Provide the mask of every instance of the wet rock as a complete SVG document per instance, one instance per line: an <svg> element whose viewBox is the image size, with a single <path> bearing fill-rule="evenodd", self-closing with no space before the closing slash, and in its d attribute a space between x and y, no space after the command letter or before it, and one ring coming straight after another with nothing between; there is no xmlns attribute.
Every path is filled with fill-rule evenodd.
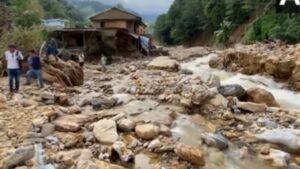
<svg viewBox="0 0 300 169"><path fill-rule="evenodd" d="M261 134L256 135L256 139L260 141L263 141L275 144L282 146L292 152L299 152L300 150L300 130L288 129L277 129L273 130L268 130Z"/></svg>
<svg viewBox="0 0 300 169"><path fill-rule="evenodd" d="M205 83L209 88L218 87L221 85L221 81L219 77L214 75L210 73L209 73L204 80Z"/></svg>
<svg viewBox="0 0 300 169"><path fill-rule="evenodd" d="M246 95L246 91L245 90L242 86L238 85L234 84L236 85L227 85L218 87L218 92L225 97L230 97L228 96L236 97L240 100L243 100L244 99Z"/></svg>
<svg viewBox="0 0 300 169"><path fill-rule="evenodd" d="M112 120L103 119L94 124L94 127L93 132L96 139L101 143L109 144L113 144L114 142L118 140L119 137L118 136L116 122Z"/></svg>
<svg viewBox="0 0 300 169"><path fill-rule="evenodd" d="M237 102L236 105L238 109L239 107L239 109L253 113L261 113L266 112L267 108L268 107L264 104L260 104L249 102Z"/></svg>
<svg viewBox="0 0 300 169"><path fill-rule="evenodd" d="M207 144L208 146L212 146L217 148L221 150L224 150L228 148L229 147L228 142L229 141L220 134L207 133L209 134L204 134L202 137L206 145Z"/></svg>
<svg viewBox="0 0 300 169"><path fill-rule="evenodd" d="M217 68L219 66L220 58L218 55L214 55L216 56L212 56L209 61L209 66L212 68Z"/></svg>
<svg viewBox="0 0 300 169"><path fill-rule="evenodd" d="M268 161L272 161L272 166L277 167L287 167L291 157L288 153L278 150L274 149L270 149L269 154L265 155L266 154L260 154L259 157L264 160Z"/></svg>
<svg viewBox="0 0 300 169"><path fill-rule="evenodd" d="M178 156L183 160L187 161L195 165L202 166L206 165L205 164L204 154L202 150L196 148L181 144L179 144L178 146L177 144L175 151Z"/></svg>
<svg viewBox="0 0 300 169"><path fill-rule="evenodd" d="M114 143L112 147L115 152L117 152L117 153L119 156L122 162L126 163L133 159L134 159L134 155L132 151L126 148L126 146L123 142L119 141L118 141Z"/></svg>
<svg viewBox="0 0 300 169"><path fill-rule="evenodd" d="M66 115L61 117L60 117L53 122L53 123L55 126L56 130L64 132L74 132L78 131L83 124L88 120L88 117L84 115Z"/></svg>
<svg viewBox="0 0 300 169"><path fill-rule="evenodd" d="M157 69L171 71L178 71L179 69L179 65L177 61L169 58L170 57L162 56L160 57L158 57L154 59L148 64L148 68L153 69Z"/></svg>
<svg viewBox="0 0 300 169"><path fill-rule="evenodd" d="M187 75L192 75L193 73L194 72L188 69L181 69L180 73Z"/></svg>
<svg viewBox="0 0 300 169"><path fill-rule="evenodd" d="M2 162L0 168L4 169L8 169L13 168L13 167L25 162L32 159L33 158L35 154L35 150L33 146L28 146L30 147L22 147L18 149L7 154L5 158L0 161Z"/></svg>
<svg viewBox="0 0 300 169"><path fill-rule="evenodd" d="M153 139L154 138L158 136L160 132L160 128L157 126L153 124L143 124L141 125L137 125L135 128L136 135L140 138L147 140Z"/></svg>
<svg viewBox="0 0 300 169"><path fill-rule="evenodd" d="M128 131L126 132L132 131L135 127L135 122L129 119L122 119L118 121L117 124L119 129L123 131Z"/></svg>
<svg viewBox="0 0 300 169"><path fill-rule="evenodd" d="M277 107L279 106L274 97L272 94L264 89L255 87L253 88L249 88L247 91L247 101L257 103L264 103L271 107Z"/></svg>

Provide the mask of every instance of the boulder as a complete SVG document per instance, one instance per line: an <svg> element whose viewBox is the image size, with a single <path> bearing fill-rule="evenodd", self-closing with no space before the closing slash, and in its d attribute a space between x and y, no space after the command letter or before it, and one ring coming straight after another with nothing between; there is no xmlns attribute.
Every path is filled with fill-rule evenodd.
<svg viewBox="0 0 300 169"><path fill-rule="evenodd" d="M88 117L84 115L66 115L61 117L60 117L56 119L53 123L55 125L55 129L59 131L66 132L77 132L80 128L88 119Z"/></svg>
<svg viewBox="0 0 300 169"><path fill-rule="evenodd" d="M118 121L117 124L119 129L123 131L128 131L126 132L132 131L135 127L135 122L133 120L129 119L122 119Z"/></svg>
<svg viewBox="0 0 300 169"><path fill-rule="evenodd" d="M153 124L143 124L141 125L137 125L135 128L136 135L140 138L147 140L153 139L154 138L158 136L160 132L160 128L157 126Z"/></svg>
<svg viewBox="0 0 300 169"><path fill-rule="evenodd" d="M96 139L101 143L108 144L112 144L116 141L118 140L119 136L118 137L116 122L112 120L103 119L94 124L94 127L93 132Z"/></svg>
<svg viewBox="0 0 300 169"><path fill-rule="evenodd" d="M202 150L196 148L181 144L180 144L176 146L175 152L179 157L181 159L189 162L195 165L202 166L206 165L205 164L204 154Z"/></svg>
<svg viewBox="0 0 300 169"><path fill-rule="evenodd" d="M134 155L132 151L128 149L127 149L126 145L122 142L120 141L118 141L114 143L112 147L113 149L118 155L122 162L126 163L133 159L134 159Z"/></svg>
<svg viewBox="0 0 300 169"><path fill-rule="evenodd" d="M264 132L261 134L256 135L256 139L259 141L270 142L268 143L276 144L282 146L291 152L299 152L300 150L300 130L292 129L277 129L273 130L268 130Z"/></svg>
<svg viewBox="0 0 300 169"><path fill-rule="evenodd" d="M218 92L225 97L230 97L228 96L236 97L240 100L243 100L244 99L246 95L246 91L245 90L242 86L235 84L233 85L227 85L218 87Z"/></svg>
<svg viewBox="0 0 300 169"><path fill-rule="evenodd" d="M264 89L255 87L253 88L249 88L247 91L247 101L257 103L264 103L268 105L270 107L279 107L279 106L274 97L271 93Z"/></svg>
<svg viewBox="0 0 300 169"><path fill-rule="evenodd" d="M153 69L165 70L169 71L173 71L177 72L179 69L179 63L175 60L168 58L170 57L164 56L160 56L162 57L158 57L154 59L148 64L148 68Z"/></svg>
<svg viewBox="0 0 300 169"><path fill-rule="evenodd" d="M267 108L268 107L264 104L260 104L249 102L237 102L236 104L237 108L238 108L245 111L252 113L261 113L266 112Z"/></svg>
<svg viewBox="0 0 300 169"><path fill-rule="evenodd" d="M33 146L28 146L30 147L22 147L18 149L8 153L5 158L0 161L1 162L0 167L2 169L9 169L14 167L20 164L32 159L33 158L35 154L35 150Z"/></svg>
<svg viewBox="0 0 300 169"><path fill-rule="evenodd" d="M218 68L219 64L220 65L219 61L220 63L221 59L218 55L214 55L213 57L212 55L209 61L209 66L212 68Z"/></svg>

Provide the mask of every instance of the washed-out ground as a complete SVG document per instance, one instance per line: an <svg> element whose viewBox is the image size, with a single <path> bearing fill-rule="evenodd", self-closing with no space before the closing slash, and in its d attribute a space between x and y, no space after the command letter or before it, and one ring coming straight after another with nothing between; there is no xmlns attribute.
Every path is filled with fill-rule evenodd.
<svg viewBox="0 0 300 169"><path fill-rule="evenodd" d="M73 87L63 87L58 84L48 85L45 89L39 90L35 84L31 86L22 86L20 93L8 98L7 89L7 78L1 78L0 83L0 168L19 168L98 169L119 169L123 168L146 169L158 169L162 168L179 169L201 168L206 169L258 169L279 168L298 169L300 164L300 132L299 128L300 96L296 91L298 86L297 77L293 76L297 71L297 65L292 65L292 68L282 67L283 71L279 71L278 63L285 63L286 59L297 58L297 52L291 53L292 57L281 57L279 62L272 60L274 64L250 65L248 69L242 63L252 61L241 56L240 47L223 51L200 47L191 48L176 47L168 49L171 55L166 57L126 58L119 57L111 66L87 65L84 69L85 78L83 86ZM299 46L278 46L278 49L263 50L263 47L269 49L269 45L262 46L244 46L245 49L252 48L251 52L245 52L250 56L257 57L256 50L262 53L278 55L277 50L283 53L285 49L290 52L294 47L296 52ZM271 68L275 72L265 73L265 67ZM251 67L255 67L255 71L249 71ZM282 78L284 73L288 78ZM232 62L227 61L231 56Z"/></svg>

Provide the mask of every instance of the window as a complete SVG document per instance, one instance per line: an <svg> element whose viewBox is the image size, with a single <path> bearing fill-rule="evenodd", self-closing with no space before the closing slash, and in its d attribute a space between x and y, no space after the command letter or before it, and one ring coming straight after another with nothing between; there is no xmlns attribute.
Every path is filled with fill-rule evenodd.
<svg viewBox="0 0 300 169"><path fill-rule="evenodd" d="M105 26L105 22L103 21L101 21L100 26L102 28L106 27Z"/></svg>

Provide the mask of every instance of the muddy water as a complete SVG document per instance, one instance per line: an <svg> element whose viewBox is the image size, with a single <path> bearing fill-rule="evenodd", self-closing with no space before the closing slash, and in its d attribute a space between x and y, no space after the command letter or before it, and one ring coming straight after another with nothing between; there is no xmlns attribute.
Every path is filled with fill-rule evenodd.
<svg viewBox="0 0 300 169"><path fill-rule="evenodd" d="M215 56L215 54L210 54L210 55L203 57L187 63L184 63L180 66L185 69L188 69L194 72L194 74L198 74L202 76L200 77L207 78L211 74L218 76L221 80L221 85L232 84L238 84L242 86L246 89L252 87L260 87L265 89L272 93L279 104L283 108L291 110L295 110L300 109L300 94L289 90L283 89L284 85L280 83L274 81L272 78L263 76L255 75L249 76L251 75L246 75L234 73L230 73L222 70L212 69L208 66L209 59Z"/></svg>

